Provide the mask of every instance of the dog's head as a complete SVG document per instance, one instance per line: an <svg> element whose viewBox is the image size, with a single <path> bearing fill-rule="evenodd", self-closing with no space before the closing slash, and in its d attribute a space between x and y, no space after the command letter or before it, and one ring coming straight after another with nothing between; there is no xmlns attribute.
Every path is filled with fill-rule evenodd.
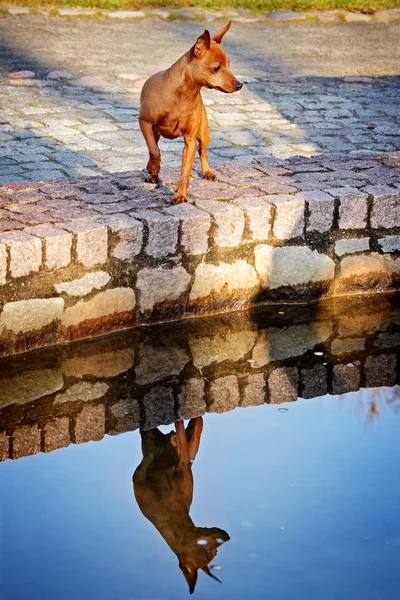
<svg viewBox="0 0 400 600"><path fill-rule="evenodd" d="M232 93L238 91L242 88L243 84L237 80L230 70L230 61L227 56L221 45L222 38L229 29L231 25L231 21L223 28L211 39L209 31L205 30L203 34L198 38L195 44L190 51L190 55L192 70L195 81L208 88L218 90L227 93Z"/></svg>

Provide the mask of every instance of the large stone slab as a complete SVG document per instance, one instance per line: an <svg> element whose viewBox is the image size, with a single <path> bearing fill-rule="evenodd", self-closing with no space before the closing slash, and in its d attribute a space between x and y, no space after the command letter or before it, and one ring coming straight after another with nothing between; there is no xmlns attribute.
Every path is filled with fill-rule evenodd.
<svg viewBox="0 0 400 600"><path fill-rule="evenodd" d="M256 294L259 284L256 272L252 266L243 260L238 260L231 264L221 262L217 265L202 263L196 268L194 281L189 296L189 306L207 307L220 306L223 302L236 301L248 301Z"/></svg>
<svg viewBox="0 0 400 600"><path fill-rule="evenodd" d="M152 269L150 268L145 268L139 271L137 277L137 287L140 293L139 300L139 311L144 314L157 310L172 306L187 292L191 278L185 269L181 265L170 269L161 267Z"/></svg>

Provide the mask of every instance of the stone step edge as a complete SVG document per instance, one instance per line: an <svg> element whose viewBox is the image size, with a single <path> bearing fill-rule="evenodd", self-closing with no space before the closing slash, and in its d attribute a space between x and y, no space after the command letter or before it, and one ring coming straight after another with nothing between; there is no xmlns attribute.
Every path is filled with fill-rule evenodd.
<svg viewBox="0 0 400 600"><path fill-rule="evenodd" d="M185 20L200 20L211 21L228 18L240 23L267 22L317 22L321 23L344 22L387 22L400 20L400 9L395 8L378 10L371 14L367 14L340 9L328 11L318 11L312 10L303 12L279 10L270 12L260 15L254 13L249 9L226 9L214 10L204 9L200 7L173 9L169 8L134 10L116 10L112 11L100 9L87 9L78 7L64 8L55 6L45 7L36 7L0 4L0 14L5 14L16 16L34 15L67 17L72 18L87 18L106 19L129 20L151 18L170 20L180 19Z"/></svg>

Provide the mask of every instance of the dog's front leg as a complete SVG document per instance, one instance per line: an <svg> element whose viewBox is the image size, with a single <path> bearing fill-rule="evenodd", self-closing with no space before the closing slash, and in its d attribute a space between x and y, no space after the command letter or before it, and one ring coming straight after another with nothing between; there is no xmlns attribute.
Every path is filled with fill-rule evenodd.
<svg viewBox="0 0 400 600"><path fill-rule="evenodd" d="M176 204L187 201L187 191L189 183L190 175L192 168L196 152L196 136L190 135L191 136L184 136L185 142L182 159L182 169L180 181L176 192L174 196L174 200Z"/></svg>
<svg viewBox="0 0 400 600"><path fill-rule="evenodd" d="M140 127L148 148L149 154L149 161L147 165L147 169L149 173L144 180L148 183L158 183L158 176L160 169L161 156L158 144L159 138L160 136L151 123L142 119L139 119Z"/></svg>

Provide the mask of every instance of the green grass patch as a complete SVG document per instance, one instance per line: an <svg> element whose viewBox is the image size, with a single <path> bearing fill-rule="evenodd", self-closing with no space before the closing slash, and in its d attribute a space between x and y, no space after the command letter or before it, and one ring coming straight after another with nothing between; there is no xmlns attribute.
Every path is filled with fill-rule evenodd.
<svg viewBox="0 0 400 600"><path fill-rule="evenodd" d="M298 11L342 9L357 12L372 7L376 9L393 8L400 8L400 0L183 0L177 4L169 0L6 0L7 4L12 4L23 6L70 7L93 8L108 10L122 10L164 8L177 9L183 7L199 7L207 9L218 9L225 8L248 9L256 14L276 10L293 10Z"/></svg>

